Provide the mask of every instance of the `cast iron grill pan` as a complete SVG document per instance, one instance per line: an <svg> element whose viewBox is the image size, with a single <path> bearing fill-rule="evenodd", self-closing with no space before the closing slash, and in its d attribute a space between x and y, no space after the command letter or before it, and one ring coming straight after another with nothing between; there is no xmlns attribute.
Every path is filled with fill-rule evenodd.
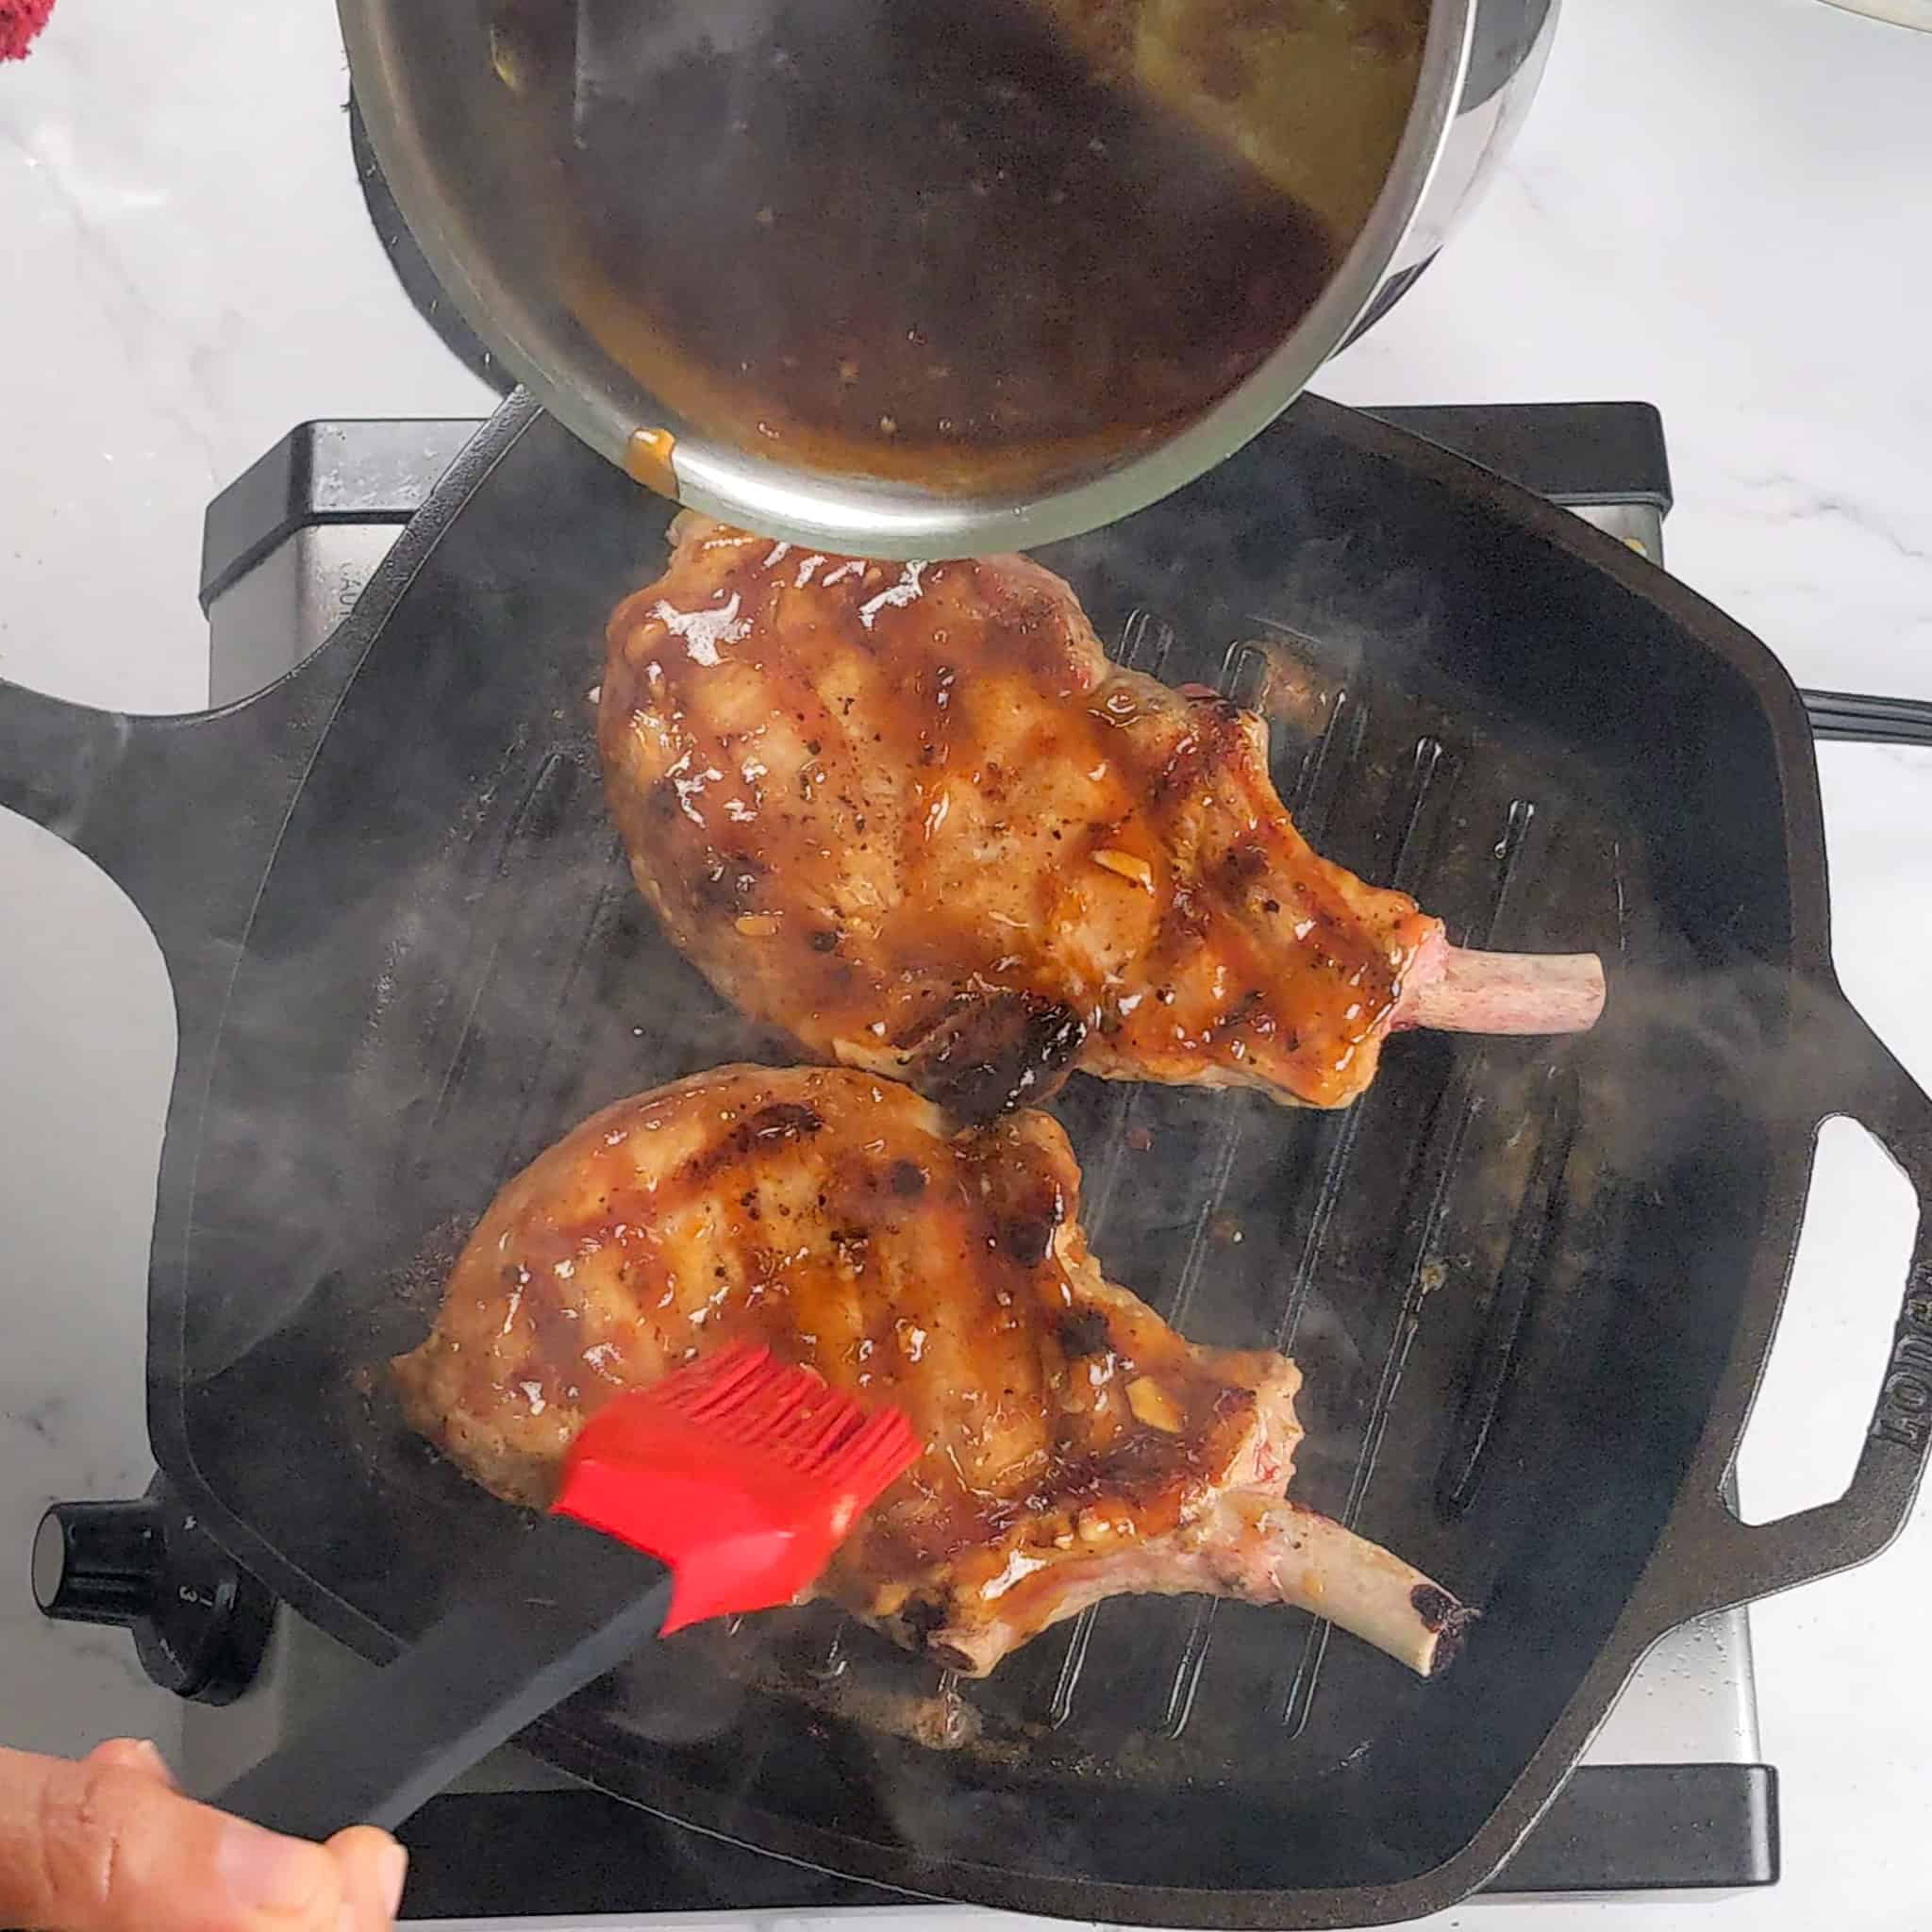
<svg viewBox="0 0 1932 1932"><path fill-rule="evenodd" d="M1903 1522L1923 1460L1909 1353L1898 1358L1853 1490L1826 1510L1745 1531L1718 1498L1782 1296L1819 1119L1855 1110L1932 1187L1932 1112L1829 979L1819 809L1803 708L1763 649L1657 572L1508 485L1346 411L1307 401L1223 470L1123 527L1050 552L1122 658L1170 679L1211 682L1269 716L1276 782L1322 850L1417 892L1464 942L1605 952L1612 1007L1596 1036L1562 1043L1403 1039L1366 1102L1343 1115L1284 1112L1256 1098L1074 1081L1059 1104L1089 1176L1086 1212L1106 1265L1199 1341L1288 1346L1307 1374L1296 1494L1396 1548L1487 1608L1461 1662L1429 1686L1300 1614L1183 1601L1120 1601L1046 1635L983 1685L958 1685L824 1611L791 1612L661 1646L541 1726L537 1746L618 1796L842 1874L1000 1906L1157 1924L1307 1926L1415 1916L1480 1885L1547 1803L1646 1642L1677 1621L1870 1556ZM331 643L260 700L199 721L126 721L4 692L0 799L53 824L127 887L161 938L180 1004L181 1056L161 1172L151 1294L150 1426L167 1475L278 1595L375 1657L391 1654L523 1527L402 1429L382 1364L421 1338L461 1233L508 1174L597 1105L710 1064L787 1051L724 1006L664 942L630 886L601 804L591 701L608 609L659 567L667 512L514 399L455 466ZM1923 1227L1903 1331L1932 1323L1932 1250Z"/></svg>

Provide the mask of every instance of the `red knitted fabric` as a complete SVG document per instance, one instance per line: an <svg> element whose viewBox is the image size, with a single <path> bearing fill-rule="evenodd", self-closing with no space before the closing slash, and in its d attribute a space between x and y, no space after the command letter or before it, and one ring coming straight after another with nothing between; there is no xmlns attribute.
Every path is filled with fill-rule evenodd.
<svg viewBox="0 0 1932 1932"><path fill-rule="evenodd" d="M0 0L0 61L24 58L49 17L54 0Z"/></svg>

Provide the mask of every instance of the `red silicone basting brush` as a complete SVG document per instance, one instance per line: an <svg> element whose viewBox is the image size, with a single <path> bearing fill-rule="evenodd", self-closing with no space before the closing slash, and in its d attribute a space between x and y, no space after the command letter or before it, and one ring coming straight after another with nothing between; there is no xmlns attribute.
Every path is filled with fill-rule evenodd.
<svg viewBox="0 0 1932 1932"><path fill-rule="evenodd" d="M580 1431L569 1453L554 1510L661 1559L672 1568L672 1597L659 1635L716 1616L770 1607L791 1601L816 1580L860 1514L922 1452L909 1424L896 1409L868 1412L807 1369L782 1367L763 1349L741 1343L608 1404Z"/></svg>
<svg viewBox="0 0 1932 1932"><path fill-rule="evenodd" d="M356 1822L393 1827L478 1758L649 1640L706 1618L788 1603L815 1580L861 1513L919 1457L920 1443L897 1411L868 1412L808 1371L777 1365L763 1348L734 1346L609 1403L588 1423L570 1450L557 1503L499 1574L447 1612L418 1643L212 1801L281 1832L320 1839Z"/></svg>

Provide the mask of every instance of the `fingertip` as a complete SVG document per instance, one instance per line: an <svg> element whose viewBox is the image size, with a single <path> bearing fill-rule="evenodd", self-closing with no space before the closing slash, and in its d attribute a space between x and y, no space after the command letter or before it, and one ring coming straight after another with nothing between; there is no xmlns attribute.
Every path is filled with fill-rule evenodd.
<svg viewBox="0 0 1932 1932"><path fill-rule="evenodd" d="M284 1837L238 1818L210 1814L221 1818L214 1860L215 1873L231 1900L243 1911L321 1925L331 1924L341 1888L337 1866L323 1847L305 1840Z"/></svg>
<svg viewBox="0 0 1932 1932"><path fill-rule="evenodd" d="M84 1761L133 1772L159 1782L172 1790L175 1788L175 1777L160 1751L151 1740L118 1738L106 1740L92 1751Z"/></svg>
<svg viewBox="0 0 1932 1932"><path fill-rule="evenodd" d="M326 1842L341 1868L347 1900L341 1922L343 1932L390 1932L399 1908L408 1863L406 1849L388 1834L371 1826L355 1826L337 1834Z"/></svg>
<svg viewBox="0 0 1932 1932"><path fill-rule="evenodd" d="M75 1932L316 1932L332 1929L344 1889L339 1866L321 1846L283 1838L181 1797L146 1767L130 1766L124 1747L97 1752L85 1763L25 1758L26 1780L10 1796L12 1819L0 1804L0 1924L64 1926ZM31 1855L8 1862L8 1854L24 1841Z"/></svg>

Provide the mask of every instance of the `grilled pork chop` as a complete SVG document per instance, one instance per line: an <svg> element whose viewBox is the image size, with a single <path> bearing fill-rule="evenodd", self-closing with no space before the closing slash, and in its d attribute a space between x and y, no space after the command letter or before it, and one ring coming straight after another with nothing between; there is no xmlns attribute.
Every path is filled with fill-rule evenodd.
<svg viewBox="0 0 1932 1932"><path fill-rule="evenodd" d="M666 575L622 605L611 619L599 727L608 796L638 881L674 939L728 998L791 1034L812 1057L904 1077L932 1094L960 1083L1009 1099L1068 1060L1100 1075L1264 1089L1285 1102L1340 1107L1371 1083L1385 1035L1407 1024L1511 1033L1589 1027L1604 998L1597 959L1458 953L1407 895L1369 885L1308 849L1272 789L1263 721L1218 697L1192 697L1109 664L1069 586L1023 557L900 566L840 559L735 531L685 512Z"/></svg>
<svg viewBox="0 0 1932 1932"><path fill-rule="evenodd" d="M565 1448L599 1404L729 1340L752 1337L865 1401L899 1405L926 1451L842 1547L819 1591L905 1645L975 1676L1051 1624L1110 1594L1206 1592L1314 1608L1426 1674L1445 1661L1468 1615L1448 1593L1391 1554L1283 1498L1297 1441L1295 1365L1279 1354L1196 1348L1098 1269L1077 1221L1078 1168L1058 1124L1031 1110L954 1134L937 1108L906 1087L852 1070L732 1066L607 1108L510 1180L476 1227L452 1272L433 1334L395 1367L411 1423L498 1496L530 1505L547 1501Z"/></svg>

